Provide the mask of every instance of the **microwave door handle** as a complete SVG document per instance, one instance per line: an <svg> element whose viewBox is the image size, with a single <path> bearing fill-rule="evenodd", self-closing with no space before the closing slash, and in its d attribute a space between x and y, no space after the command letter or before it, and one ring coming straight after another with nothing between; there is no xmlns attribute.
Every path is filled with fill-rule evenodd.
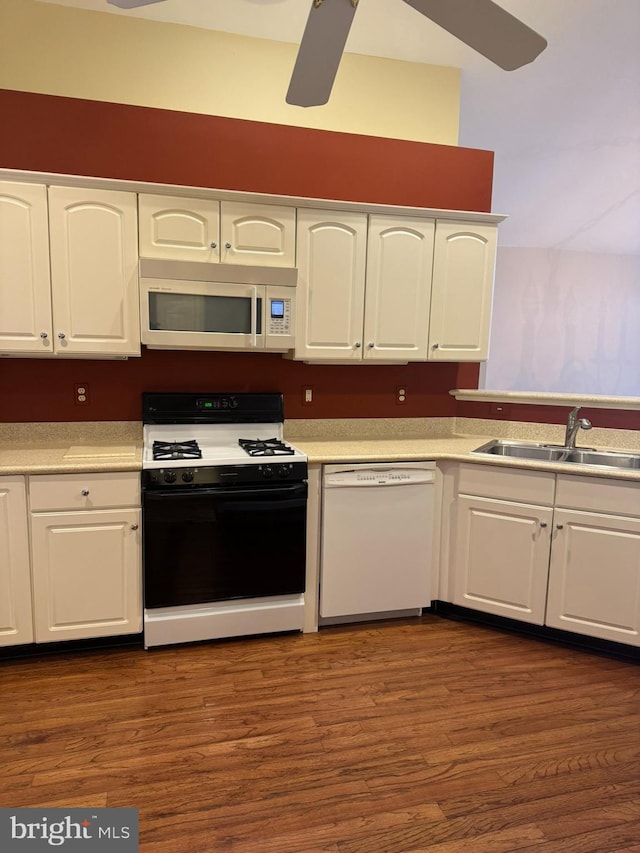
<svg viewBox="0 0 640 853"><path fill-rule="evenodd" d="M257 286L252 286L251 305L251 328L250 347L257 347L257 313L256 315L257 307Z"/></svg>

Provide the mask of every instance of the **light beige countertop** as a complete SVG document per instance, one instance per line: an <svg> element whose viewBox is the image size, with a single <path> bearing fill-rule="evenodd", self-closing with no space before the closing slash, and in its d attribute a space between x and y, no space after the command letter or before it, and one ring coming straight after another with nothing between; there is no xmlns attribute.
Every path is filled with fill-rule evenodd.
<svg viewBox="0 0 640 853"><path fill-rule="evenodd" d="M372 419L290 420L285 423L285 439L307 454L310 464L394 462L424 460L446 460L640 481L640 471L472 454L472 451L494 438L561 443L564 432L563 426L492 420L455 418L396 418L390 419ZM0 475L120 471L140 471L142 466L142 425L138 422L77 422L44 424L0 424ZM594 429L588 435L587 446L607 449L640 451L640 431ZM577 446L586 445L582 433Z"/></svg>
<svg viewBox="0 0 640 853"><path fill-rule="evenodd" d="M14 474L71 473L140 470L142 463L142 425L135 422L76 422L72 423L27 424L0 424L0 474L9 475Z"/></svg>
<svg viewBox="0 0 640 853"><path fill-rule="evenodd" d="M547 462L471 453L489 441L498 438L537 442L563 443L564 426L494 420L441 418L417 419L357 419L322 421L290 421L285 426L285 438L306 454L310 464L339 463L386 463L421 460L447 460L586 476L608 477L627 480L640 481L640 471L571 463ZM578 445L603 449L640 451L640 432L594 428L589 434L587 443L579 440Z"/></svg>

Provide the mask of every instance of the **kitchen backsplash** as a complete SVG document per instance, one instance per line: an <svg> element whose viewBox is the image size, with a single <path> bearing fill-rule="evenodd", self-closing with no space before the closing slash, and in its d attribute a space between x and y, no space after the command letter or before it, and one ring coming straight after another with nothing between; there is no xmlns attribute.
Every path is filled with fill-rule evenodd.
<svg viewBox="0 0 640 853"><path fill-rule="evenodd" d="M281 391L285 398L285 417L292 418L453 417L457 403L447 392L456 387L477 387L479 366L475 364L441 363L379 366L359 365L312 365L286 360L275 354L200 352L143 350L143 356L126 361L15 359L0 359L0 422L113 421L135 421L141 418L141 395L143 391ZM86 402L76 403L76 387L85 387ZM397 403L399 387L405 389L406 402ZM305 391L312 389L312 404L304 404Z"/></svg>

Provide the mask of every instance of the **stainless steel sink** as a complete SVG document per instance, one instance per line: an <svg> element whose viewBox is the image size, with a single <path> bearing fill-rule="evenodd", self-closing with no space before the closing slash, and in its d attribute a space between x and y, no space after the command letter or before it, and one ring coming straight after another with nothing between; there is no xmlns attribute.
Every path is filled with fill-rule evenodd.
<svg viewBox="0 0 640 853"><path fill-rule="evenodd" d="M581 449L574 449L568 455L566 461L572 463L601 466L630 469L640 469L640 454L628 453L613 451L597 451Z"/></svg>
<svg viewBox="0 0 640 853"><path fill-rule="evenodd" d="M508 441L496 439L471 452L494 455L545 461L562 461L568 451L564 447L540 444L536 444L514 441Z"/></svg>
<svg viewBox="0 0 640 853"><path fill-rule="evenodd" d="M579 465L599 466L635 470L640 470L640 453L629 453L614 451L599 451L592 448L569 448L559 445L541 444L495 439L472 451L473 453L541 461L562 462Z"/></svg>

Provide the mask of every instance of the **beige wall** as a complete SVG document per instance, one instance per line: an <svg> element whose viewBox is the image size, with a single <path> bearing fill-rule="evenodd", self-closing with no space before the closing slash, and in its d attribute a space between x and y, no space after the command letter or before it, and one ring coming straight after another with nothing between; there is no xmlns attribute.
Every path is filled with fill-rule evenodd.
<svg viewBox="0 0 640 853"><path fill-rule="evenodd" d="M329 105L307 109L286 105L285 96L297 49L295 45L37 2L33 0L0 0L0 88L131 104L285 124L452 145L458 145L459 69L347 54L343 59Z"/></svg>

